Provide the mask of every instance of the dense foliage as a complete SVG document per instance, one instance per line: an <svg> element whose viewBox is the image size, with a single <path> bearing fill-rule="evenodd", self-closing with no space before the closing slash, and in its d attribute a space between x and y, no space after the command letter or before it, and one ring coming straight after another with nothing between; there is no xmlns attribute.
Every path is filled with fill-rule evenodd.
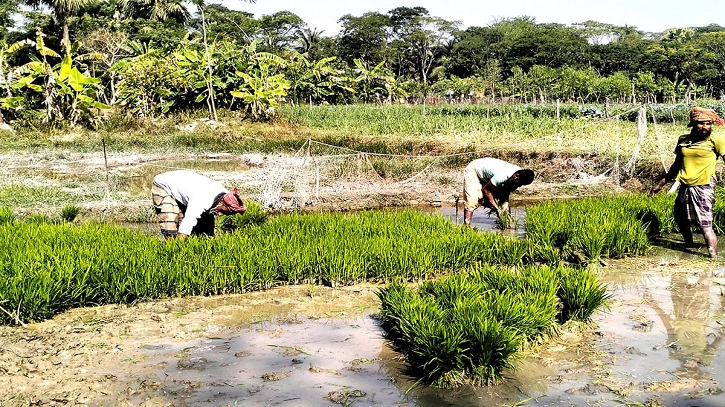
<svg viewBox="0 0 725 407"><path fill-rule="evenodd" d="M103 116L102 112L113 107L143 116L157 116L173 111L204 108L215 120L217 108L235 109L256 120L269 119L283 103L306 104L368 102L403 102L414 103L523 101L540 103L558 100L582 103L687 103L699 98L720 98L725 92L725 28L715 25L650 33L591 21L579 25L539 24L529 17L504 18L484 27L460 27L460 23L433 16L423 7L397 7L386 13L341 16L342 31L333 37L309 28L301 18L287 11L258 17L217 4L123 0L102 1L87 0L75 2L7 2L0 16L6 25L0 34L0 81L3 85L0 109L6 120L26 119L60 123L92 125ZM15 12L23 15L19 27L9 27ZM48 7L21 11L20 4Z"/></svg>

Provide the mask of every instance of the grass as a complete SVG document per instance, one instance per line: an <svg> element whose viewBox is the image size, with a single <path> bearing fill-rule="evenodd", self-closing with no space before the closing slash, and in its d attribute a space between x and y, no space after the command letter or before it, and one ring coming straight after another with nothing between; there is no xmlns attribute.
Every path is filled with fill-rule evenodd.
<svg viewBox="0 0 725 407"><path fill-rule="evenodd" d="M0 151L37 150L88 152L100 151L101 141L105 141L109 153L136 152L177 153L195 153L213 151L224 151L232 153L257 152L295 152L309 139L365 152L385 154L444 155L503 148L515 151L563 152L578 154L597 154L626 159L631 156L637 141L636 124L631 120L591 118L580 114L569 114L558 120L539 106L444 106L440 107L355 105L347 106L303 106L283 106L279 120L269 124L250 123L229 112L222 112L221 126L214 128L199 124L192 132L181 130L184 125L193 121L195 116L204 117L205 112L183 114L164 119L110 121L98 131L80 130L70 134L58 133L54 130L19 129L15 137L0 137ZM684 123L660 122L656 128L650 124L645 142L640 149L640 158L656 162L664 154L669 155L678 135L685 131ZM633 106L621 106L618 112L632 111Z"/></svg>
<svg viewBox="0 0 725 407"><path fill-rule="evenodd" d="M60 185L51 185L39 186L20 184L9 184L11 185L0 186L0 206L20 208L32 208L65 207L78 204L83 201L99 201L106 197L102 187L92 187L66 188Z"/></svg>

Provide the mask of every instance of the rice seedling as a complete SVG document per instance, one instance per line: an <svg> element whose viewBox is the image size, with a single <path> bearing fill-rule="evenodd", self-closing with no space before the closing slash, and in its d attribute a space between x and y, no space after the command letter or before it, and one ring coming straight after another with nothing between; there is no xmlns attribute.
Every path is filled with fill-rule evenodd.
<svg viewBox="0 0 725 407"><path fill-rule="evenodd" d="M364 212L349 214L288 214L271 217L250 208L251 221L239 220L244 233L221 233L215 238L192 238L181 241L162 241L152 236L107 224L85 223L77 225L56 222L40 214L0 226L0 251L3 255L0 271L8 280L0 279L0 300L6 300L14 307L22 303L22 321L38 321L70 307L110 303L126 303L164 297L237 293L284 284L326 284L334 286L370 281L423 280L449 272L454 272L481 262L521 264L528 249L527 242L498 235L481 233L452 224L442 216L432 216L412 211L386 212ZM12 289L4 283L20 276L26 283L36 276L48 279L46 283ZM53 289L53 302L40 295L60 283L63 289ZM79 280L76 273L85 273ZM515 253L511 258L502 254Z"/></svg>
<svg viewBox="0 0 725 407"><path fill-rule="evenodd" d="M24 222L31 224L51 224L56 223L55 220L48 215L36 213L35 213L28 215L24 220Z"/></svg>
<svg viewBox="0 0 725 407"><path fill-rule="evenodd" d="M559 319L561 323L571 320L586 323L591 322L591 317L594 312L599 309L606 308L607 301L611 298L612 294L607 292L607 287L599 281L596 275L588 269L562 269L559 279L560 280L557 295L562 305L562 309L560 313Z"/></svg>
<svg viewBox="0 0 725 407"><path fill-rule="evenodd" d="M71 204L66 206L61 210L60 217L63 221L69 222L73 222L76 218L80 212L81 208L75 204Z"/></svg>
<svg viewBox="0 0 725 407"><path fill-rule="evenodd" d="M608 296L598 292L602 285L592 284L592 274L581 274L572 269L543 266L515 268L479 265L462 274L447 276L437 280L424 282L416 292L400 283L393 283L376 292L381 303L380 319L389 345L406 357L410 372L422 383L445 388L500 383L504 369L514 368L517 355L523 346L540 341L557 332L557 322L574 318L586 320L595 311L604 307ZM572 293L570 286L576 287L577 293L586 296L587 300L576 302L569 301L568 295ZM566 316L560 313L560 302L566 303ZM568 296L563 299L559 298L560 291Z"/></svg>
<svg viewBox="0 0 725 407"><path fill-rule="evenodd" d="M518 227L518 222L509 211L504 211L498 213L495 219L495 224L497 228L503 230L510 229Z"/></svg>
<svg viewBox="0 0 725 407"><path fill-rule="evenodd" d="M220 231L227 232L231 232L237 229L249 226L262 224L266 221L269 215L259 203L252 201L246 201L247 209L244 214L224 215L218 217L217 227Z"/></svg>
<svg viewBox="0 0 725 407"><path fill-rule="evenodd" d="M13 224L11 223L15 222L16 217L10 208L2 206L1 208L0 206L0 225Z"/></svg>
<svg viewBox="0 0 725 407"><path fill-rule="evenodd" d="M558 250L561 258L568 259L580 257L588 263L603 257L611 257L615 258L646 253L649 248L649 239L657 234L669 231L672 224L671 211L666 209L667 196L660 199L650 199L641 195L591 198L562 202L547 202L530 206L527 211L526 232L533 248L534 257L547 263L552 264Z"/></svg>

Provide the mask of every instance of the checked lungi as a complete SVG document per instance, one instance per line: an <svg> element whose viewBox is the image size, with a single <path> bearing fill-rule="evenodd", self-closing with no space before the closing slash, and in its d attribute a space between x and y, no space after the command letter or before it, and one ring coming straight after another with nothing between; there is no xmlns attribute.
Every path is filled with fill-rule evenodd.
<svg viewBox="0 0 725 407"><path fill-rule="evenodd" d="M709 228L713 226L713 209L715 201L715 179L712 178L709 185L705 185L691 186L681 185L674 206L674 215L678 222L684 220L688 221L697 225L701 228Z"/></svg>
<svg viewBox="0 0 725 407"><path fill-rule="evenodd" d="M153 183L151 192L159 226L162 234L166 238L177 237L179 225L183 219L186 208L178 203L170 194L157 184ZM201 216L191 234L212 236L214 233L214 216L210 213L206 213Z"/></svg>

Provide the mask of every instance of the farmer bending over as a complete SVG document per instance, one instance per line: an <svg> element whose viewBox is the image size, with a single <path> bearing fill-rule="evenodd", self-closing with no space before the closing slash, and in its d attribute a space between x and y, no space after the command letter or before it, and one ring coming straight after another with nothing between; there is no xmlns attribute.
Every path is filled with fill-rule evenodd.
<svg viewBox="0 0 725 407"><path fill-rule="evenodd" d="M494 158L479 158L469 163L464 171L464 185L463 189L464 203L464 223L470 226L473 212L480 204L500 216L508 211L508 203L510 193L521 186L531 184L534 178L534 172L529 169L523 169L513 164Z"/></svg>
<svg viewBox="0 0 725 407"><path fill-rule="evenodd" d="M182 239L190 235L201 235L214 236L214 214L228 215L246 212L246 205L238 195L237 188L228 190L219 182L192 171L186 170L178 170L159 174L154 177L152 188L152 198L161 232L167 239L177 237Z"/></svg>
<svg viewBox="0 0 725 407"><path fill-rule="evenodd" d="M675 181L679 182L680 186L674 205L674 211L675 219L686 246L690 248L694 246L691 226L694 222L701 229L711 259L717 259L717 237L713 228L713 209L715 201L715 169L718 156L722 157L725 152L725 137L719 134L711 134L712 124L722 125L723 121L714 110L697 107L693 107L690 112L690 121L687 127L692 127L690 133L680 136L674 151L676 155L675 160L667 173L661 176L651 190L650 195L657 194L667 182Z"/></svg>

